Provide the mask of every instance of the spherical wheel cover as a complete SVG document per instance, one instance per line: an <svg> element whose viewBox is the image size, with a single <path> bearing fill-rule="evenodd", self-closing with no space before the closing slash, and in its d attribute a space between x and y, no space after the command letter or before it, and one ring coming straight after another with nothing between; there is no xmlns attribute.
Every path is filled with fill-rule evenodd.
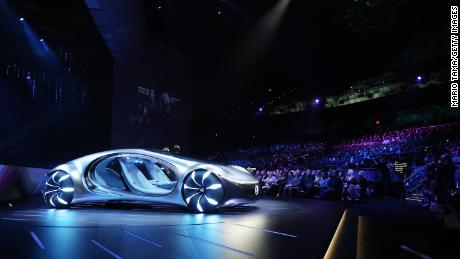
<svg viewBox="0 0 460 259"><path fill-rule="evenodd" d="M69 208L71 204L72 198L73 200L74 189L72 180L69 174L65 172L61 171L56 171L50 175L46 182L45 181L45 186L43 190L43 196L46 203L52 207L57 208Z"/></svg>
<svg viewBox="0 0 460 259"><path fill-rule="evenodd" d="M223 199L224 195L224 189L221 180L215 174L208 170L202 169L197 169L192 172L185 178L183 188L183 197L188 207L192 209L197 212L203 213L204 212L209 212L217 209L221 203Z"/></svg>

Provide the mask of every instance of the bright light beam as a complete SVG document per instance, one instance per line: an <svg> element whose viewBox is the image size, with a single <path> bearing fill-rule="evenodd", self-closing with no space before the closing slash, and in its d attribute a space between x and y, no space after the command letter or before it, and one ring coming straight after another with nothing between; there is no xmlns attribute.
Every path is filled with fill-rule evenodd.
<svg viewBox="0 0 460 259"><path fill-rule="evenodd" d="M264 30L266 34L272 34L269 36L272 36L279 26L284 15L288 7L290 0L280 0L263 19L261 24L260 25Z"/></svg>
<svg viewBox="0 0 460 259"><path fill-rule="evenodd" d="M267 51L275 35L288 8L290 0L279 0L279 2L267 13L250 34L250 36L240 48L236 55L237 59L237 66L245 71L250 71L261 59Z"/></svg>

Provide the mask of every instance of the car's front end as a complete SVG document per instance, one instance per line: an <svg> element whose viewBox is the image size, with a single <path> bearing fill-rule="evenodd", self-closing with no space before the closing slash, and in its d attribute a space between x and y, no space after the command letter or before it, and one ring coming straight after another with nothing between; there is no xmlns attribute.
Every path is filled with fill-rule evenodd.
<svg viewBox="0 0 460 259"><path fill-rule="evenodd" d="M260 189L259 182L250 172L245 169L241 167L235 166L220 166L223 172L219 175L223 181L222 182L223 186L226 191L225 197L225 201L222 207L233 206L245 204L253 202L259 197L259 191Z"/></svg>

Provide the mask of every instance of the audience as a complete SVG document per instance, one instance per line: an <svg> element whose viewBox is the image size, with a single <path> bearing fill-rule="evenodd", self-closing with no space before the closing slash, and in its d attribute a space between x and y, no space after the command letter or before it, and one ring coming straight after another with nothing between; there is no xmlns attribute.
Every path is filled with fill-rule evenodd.
<svg viewBox="0 0 460 259"><path fill-rule="evenodd" d="M458 190L460 183L459 167L454 165L460 164L460 128L458 124L450 123L445 124L416 127L373 134L346 140L339 143L313 142L277 144L269 146L241 149L221 155L220 160L225 163L247 167L256 168L255 175L260 182L264 194L278 196L305 196L317 198L358 202L363 199L381 197L388 199L405 199L406 190L404 182L414 171L423 173L424 182L419 189L423 190L425 206L440 208L448 208L449 200ZM406 163L408 168L397 168L397 163Z"/></svg>

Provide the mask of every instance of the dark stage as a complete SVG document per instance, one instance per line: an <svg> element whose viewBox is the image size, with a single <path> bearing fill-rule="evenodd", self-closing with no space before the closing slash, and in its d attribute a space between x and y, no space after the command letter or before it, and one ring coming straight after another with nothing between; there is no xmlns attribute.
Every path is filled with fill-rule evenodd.
<svg viewBox="0 0 460 259"><path fill-rule="evenodd" d="M419 206L390 200L384 201L370 201L357 204L296 198L296 199L270 199L264 198L249 206L227 209L218 214L194 214L180 208L166 206L110 204L90 207L85 205L72 208L68 210L47 209L38 198L12 204L3 203L0 212L0 248L6 258L211 258L415 258L413 254L401 248L401 245L434 258L453 258L460 253L457 245L460 241L458 231L447 230L442 219Z"/></svg>
<svg viewBox="0 0 460 259"><path fill-rule="evenodd" d="M92 208L81 206L66 210L48 209L38 200L16 203L10 209L6 203L0 211L0 246L4 254L8 253L10 258L187 258L320 258L324 256L338 224L344 212L344 204L340 203L314 200L298 199L291 201L283 201L263 199L249 206L226 210L219 214L192 214L184 210L167 207L138 206L134 208L121 205L114 205Z"/></svg>

